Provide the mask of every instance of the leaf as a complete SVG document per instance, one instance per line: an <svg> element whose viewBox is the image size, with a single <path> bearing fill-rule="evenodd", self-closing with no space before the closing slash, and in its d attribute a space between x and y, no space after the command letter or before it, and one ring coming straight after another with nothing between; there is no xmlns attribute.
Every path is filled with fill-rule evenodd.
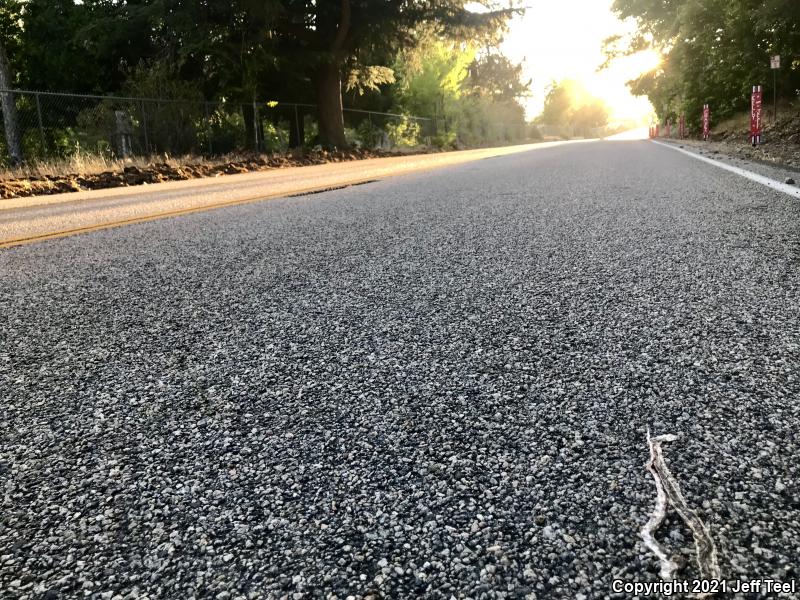
<svg viewBox="0 0 800 600"><path fill-rule="evenodd" d="M391 84L395 82L395 75L393 69L383 66L366 66L364 67L357 67L350 70L345 85L345 89L349 92L355 90L359 95L363 95L366 90L380 91L379 85Z"/></svg>

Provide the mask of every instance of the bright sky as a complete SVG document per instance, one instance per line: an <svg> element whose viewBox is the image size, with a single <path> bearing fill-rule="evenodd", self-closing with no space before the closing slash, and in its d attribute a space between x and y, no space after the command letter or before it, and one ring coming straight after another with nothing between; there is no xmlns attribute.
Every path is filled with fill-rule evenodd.
<svg viewBox="0 0 800 600"><path fill-rule="evenodd" d="M612 110L612 120L643 119L653 111L647 98L637 98L631 95L625 83L657 65L657 56L653 53L642 53L615 61L608 69L597 72L597 67L603 62L602 41L611 35L633 30L633 23L621 23L610 9L613 0L529 0L524 17L517 17L510 24L510 29L501 47L504 54L516 62L524 61L526 77L532 79L532 97L527 99L526 106L529 117L536 116L541 110L547 88L553 80L574 79L582 83L590 92L606 101Z"/></svg>

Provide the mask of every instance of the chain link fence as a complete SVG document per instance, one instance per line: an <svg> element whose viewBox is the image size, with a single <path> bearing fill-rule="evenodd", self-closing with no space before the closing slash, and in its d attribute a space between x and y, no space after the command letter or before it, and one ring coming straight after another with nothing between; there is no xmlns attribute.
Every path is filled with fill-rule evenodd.
<svg viewBox="0 0 800 600"><path fill-rule="evenodd" d="M71 94L22 90L0 90L0 113L11 101L16 110L16 125L22 159L28 163L83 154L100 155L111 158L165 154L176 156L193 154L211 156L239 152L279 152L296 147L317 145L316 105L276 102L239 103L228 101L216 102ZM426 145L447 124L438 119L352 109L344 109L347 140L357 147L389 149L400 146ZM8 120L0 119L0 165L13 163L5 129Z"/></svg>

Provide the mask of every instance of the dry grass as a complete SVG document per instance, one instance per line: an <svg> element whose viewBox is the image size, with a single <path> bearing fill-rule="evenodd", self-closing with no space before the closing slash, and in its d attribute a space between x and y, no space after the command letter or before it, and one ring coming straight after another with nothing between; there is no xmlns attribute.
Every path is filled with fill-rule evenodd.
<svg viewBox="0 0 800 600"><path fill-rule="evenodd" d="M738 113L716 124L712 124L712 132L731 132L735 131L748 130L750 126L750 115L749 111L744 113Z"/></svg>
<svg viewBox="0 0 800 600"><path fill-rule="evenodd" d="M717 133L740 132L747 132L750 128L750 111L746 111L738 113L715 124L713 110L712 108L712 132ZM779 101L778 106L778 113L779 121L790 115L800 112L800 100L793 101ZM768 97L763 105L762 116L764 125L768 127L772 124L772 118L773 106L771 101Z"/></svg>
<svg viewBox="0 0 800 600"><path fill-rule="evenodd" d="M208 159L198 155L188 155L177 157L173 157L166 154L146 157L131 157L123 159L111 158L95 154L85 154L81 153L62 159L54 159L33 162L25 165L11 168L0 168L0 180L27 179L34 177L61 177L78 174L83 175L96 175L104 172L115 171L122 171L125 167L134 166L142 169L153 163L165 163L173 167L203 164L211 166L244 160L245 156L238 154L234 154Z"/></svg>

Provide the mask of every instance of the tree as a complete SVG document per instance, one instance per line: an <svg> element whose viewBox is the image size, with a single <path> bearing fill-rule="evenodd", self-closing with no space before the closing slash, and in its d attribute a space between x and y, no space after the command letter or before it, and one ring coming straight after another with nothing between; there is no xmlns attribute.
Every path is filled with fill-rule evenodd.
<svg viewBox="0 0 800 600"><path fill-rule="evenodd" d="M509 17L519 11L514 8L498 9L495 0L479 0L489 10L480 14L467 9L468 0L388 0L381 2L362 0L332 0L324 2L308 0L282 0L278 17L272 26L272 35L278 40L279 54L292 56L296 65L307 73L314 88L318 112L320 141L323 145L346 147L342 108L342 69L375 66L363 63L365 58L414 45L416 31L423 26L433 28L438 34L456 38L495 39Z"/></svg>
<svg viewBox="0 0 800 600"><path fill-rule="evenodd" d="M565 82L559 84L554 82L550 87L546 95L543 110L537 121L544 124L563 125L568 124L574 103L574 98L571 90L571 86Z"/></svg>
<svg viewBox="0 0 800 600"><path fill-rule="evenodd" d="M547 93L542 113L537 119L538 123L556 125L569 125L575 128L584 135L588 135L591 129L605 126L608 122L609 116L609 110L605 103L600 99L591 95L581 84L572 80L565 80L558 83L553 83Z"/></svg>
<svg viewBox="0 0 800 600"><path fill-rule="evenodd" d="M16 106L14 94L6 90L13 89L13 79L10 66L4 44L2 39L0 39L0 91L0 102L2 106L4 121L5 134L8 150L12 163L20 163L23 159Z"/></svg>
<svg viewBox="0 0 800 600"><path fill-rule="evenodd" d="M247 140L255 139L255 98L317 105L320 143L325 146L345 146L342 93L352 92L351 102L387 110L394 103L392 66L399 51L417 46L427 34L440 39L469 41L470 49L498 41L508 18L519 11L515 0L244 0L0 0L0 28L5 12L16 10L15 22L20 24L14 37L3 37L6 53L12 55L12 83L34 89L83 93L142 95L148 82L162 81L165 74L180 84L169 93L191 90L190 99L221 100L242 107ZM471 92L509 98L519 92L517 83L503 82L504 72L513 76L517 67L494 56L476 63L479 80ZM294 145L304 141L302 127L292 128ZM421 114L431 113L432 103ZM471 10L481 4L484 11Z"/></svg>
<svg viewBox="0 0 800 600"><path fill-rule="evenodd" d="M454 106L462 94L462 88L469 74L469 66L475 59L475 50L454 42L446 42L430 34L421 39L419 45L400 54L393 68L397 75L398 83L396 87L397 101L400 110L417 115L427 115L446 117L448 109Z"/></svg>
<svg viewBox="0 0 800 600"><path fill-rule="evenodd" d="M703 104L710 103L717 117L723 118L748 106L751 86L766 83L773 78L768 65L770 55L779 54L784 57L783 67L778 73L778 88L785 98L794 99L800 85L800 2L794 0L623 0L615 0L613 8L621 18L634 18L638 25L636 33L627 38L616 36L607 40L606 52L609 59L648 48L656 49L664 59L658 68L629 83L633 93L648 96L660 118L676 118L679 112L694 115L697 125Z"/></svg>
<svg viewBox="0 0 800 600"><path fill-rule="evenodd" d="M496 55L490 64L484 61L485 55L476 58L476 47L468 43L443 40L431 34L423 37L416 47L400 53L393 67L398 82L387 90L394 93L396 100L395 111L417 114L430 114L437 117L437 134L433 141L441 146L492 144L519 140L527 135L524 111L514 94L528 88L527 84L520 81L521 71L503 56ZM483 65L481 72L477 72L476 65Z"/></svg>
<svg viewBox="0 0 800 600"><path fill-rule="evenodd" d="M0 105L2 109L6 142L9 156L12 163L21 163L23 158L16 105L14 94L6 91L14 88L16 79L9 61L7 46L11 44L14 49L18 49L20 11L19 3L2 0L0 4L0 91Z"/></svg>
<svg viewBox="0 0 800 600"><path fill-rule="evenodd" d="M609 114L608 107L601 101L597 99L592 100L577 107L573 112L571 119L573 125L586 135L593 129L605 126L608 122L609 118Z"/></svg>
<svg viewBox="0 0 800 600"><path fill-rule="evenodd" d="M529 93L531 80L524 81L522 73L523 68L522 64L514 64L505 56L495 51L489 51L477 57L469 67L469 76L466 84L471 94L479 95L499 101L507 101L517 99Z"/></svg>
<svg viewBox="0 0 800 600"><path fill-rule="evenodd" d="M131 70L140 63L154 59L158 51L153 42L152 24L147 18L145 7L139 5L135 0L127 2L111 2L107 0L85 0L79 3L72 0L28 0L22 4L21 20L23 24L19 39L18 63L20 70L20 84L29 89L83 93L105 93L118 90Z"/></svg>
<svg viewBox="0 0 800 600"><path fill-rule="evenodd" d="M342 93L343 74L348 89L360 91L391 83L393 75L387 67L398 50L417 44L420 30L434 30L438 35L463 39L496 40L506 20L518 11L512 7L500 9L496 4L501 0L479 0L489 11L478 13L468 10L469 0L251 0L207 0L201 3L184 0L162 0L155 2L129 0L110 4L119 15L129 19L146 14L150 32L143 36L156 50L159 61L164 58L179 66L179 76L210 82L210 87L248 104L257 96L278 96L281 101L313 103L317 105L320 143L326 146L345 146ZM95 3L108 4L107 0L91 0Z"/></svg>

